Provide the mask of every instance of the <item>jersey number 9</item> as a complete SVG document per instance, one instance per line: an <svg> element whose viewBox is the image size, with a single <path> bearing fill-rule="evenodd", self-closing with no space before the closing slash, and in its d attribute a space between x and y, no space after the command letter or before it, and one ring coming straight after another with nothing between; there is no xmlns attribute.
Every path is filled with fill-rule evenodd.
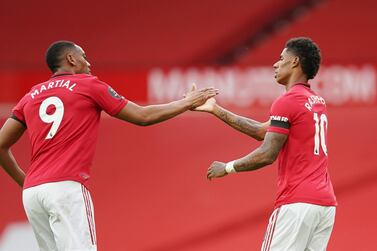
<svg viewBox="0 0 377 251"><path fill-rule="evenodd" d="M53 96L46 99L41 103L39 110L39 115L42 121L49 124L53 123L50 129L50 130L45 138L46 139L50 139L54 137L61 123L64 113L64 106L62 100L57 97ZM47 114L47 110L50 105L54 106L55 110L52 114Z"/></svg>

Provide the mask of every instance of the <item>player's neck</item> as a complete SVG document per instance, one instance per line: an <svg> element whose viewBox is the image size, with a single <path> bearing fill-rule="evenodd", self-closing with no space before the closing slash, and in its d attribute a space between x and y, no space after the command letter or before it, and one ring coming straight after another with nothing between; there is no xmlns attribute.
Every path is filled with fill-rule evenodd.
<svg viewBox="0 0 377 251"><path fill-rule="evenodd" d="M287 84L285 85L286 91L290 90L295 84L300 83L307 83L308 81L307 77L304 75L301 74L297 76L292 75Z"/></svg>
<svg viewBox="0 0 377 251"><path fill-rule="evenodd" d="M75 74L75 72L72 68L64 67L60 67L60 69L59 67L55 73L54 71L54 75L58 75L64 73L68 73Z"/></svg>

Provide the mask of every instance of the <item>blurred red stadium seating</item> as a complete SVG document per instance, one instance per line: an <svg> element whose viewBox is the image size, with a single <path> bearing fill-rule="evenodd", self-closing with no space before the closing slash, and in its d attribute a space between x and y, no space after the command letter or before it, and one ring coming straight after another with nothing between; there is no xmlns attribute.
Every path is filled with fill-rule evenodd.
<svg viewBox="0 0 377 251"><path fill-rule="evenodd" d="M377 50L374 45L377 44L377 37L375 33L376 20L375 18L377 6L377 2L372 0L355 1L353 0L330 0L324 2L311 10L305 15L300 16L296 21L282 27L274 34L268 37L257 47L240 60L239 65L271 65L278 59L277 55L280 55L282 47L289 38L300 36L308 36L318 43L322 51L324 64L352 64L377 63Z"/></svg>
<svg viewBox="0 0 377 251"><path fill-rule="evenodd" d="M1 3L0 13L1 29L3 33L0 50L2 57L0 67L5 69L15 67L19 69L25 68L41 70L45 70L43 56L47 46L53 41L63 39L72 40L86 48L89 59L98 68L147 68L156 66L169 67L211 62L218 53L228 49L255 32L267 21L279 13L308 0L239 0L235 2L223 0L163 1L130 0L126 1L116 0L110 0L103 3L99 1L67 1L60 5L47 0L43 0L36 2L24 1L21 7L17 1L7 1Z"/></svg>

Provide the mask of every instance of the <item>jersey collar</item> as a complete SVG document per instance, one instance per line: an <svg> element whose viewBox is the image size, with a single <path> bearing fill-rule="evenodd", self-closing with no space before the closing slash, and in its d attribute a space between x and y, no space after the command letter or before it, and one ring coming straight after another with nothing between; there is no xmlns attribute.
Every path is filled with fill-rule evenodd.
<svg viewBox="0 0 377 251"><path fill-rule="evenodd" d="M60 73L56 73L51 76L51 78L60 77L60 76L73 75L72 73L68 72L58 72Z"/></svg>
<svg viewBox="0 0 377 251"><path fill-rule="evenodd" d="M301 86L299 85L304 86L310 89L311 88L310 84L306 83L296 83L291 87L297 86Z"/></svg>

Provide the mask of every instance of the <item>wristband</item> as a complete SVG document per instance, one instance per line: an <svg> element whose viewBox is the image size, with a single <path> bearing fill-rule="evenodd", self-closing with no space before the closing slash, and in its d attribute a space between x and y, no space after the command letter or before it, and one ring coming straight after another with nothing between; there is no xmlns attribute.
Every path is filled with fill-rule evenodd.
<svg viewBox="0 0 377 251"><path fill-rule="evenodd" d="M237 172L234 167L234 162L236 161L231 161L227 163L226 164L225 170L227 174L228 172L228 174Z"/></svg>

